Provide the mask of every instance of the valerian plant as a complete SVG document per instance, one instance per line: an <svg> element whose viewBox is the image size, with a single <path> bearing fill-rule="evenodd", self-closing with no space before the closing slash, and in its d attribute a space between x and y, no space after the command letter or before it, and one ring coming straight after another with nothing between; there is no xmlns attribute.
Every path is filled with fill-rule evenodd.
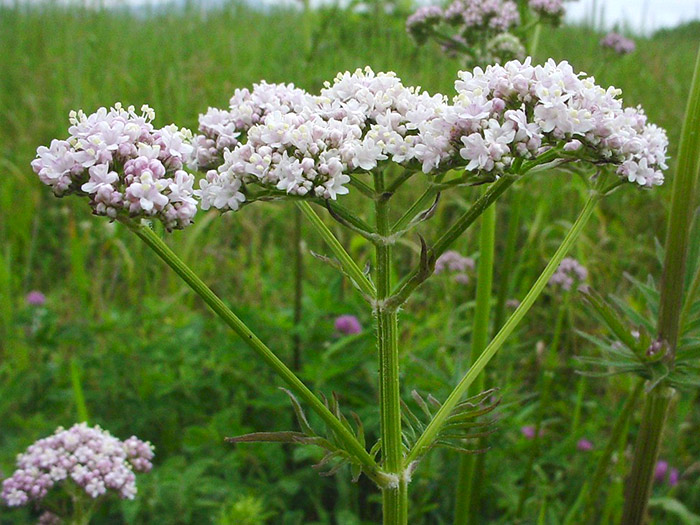
<svg viewBox="0 0 700 525"><path fill-rule="evenodd" d="M630 373L639 376L638 386L631 394L613 429L609 443L597 466L588 496L589 509L594 510L595 491L603 479L615 444L621 439L621 432L640 396L644 399L641 423L636 442L632 468L627 481L622 521L623 525L637 525L645 522L656 463L662 443L662 435L670 405L677 392L700 386L700 332L700 303L697 294L700 283L700 269L695 261L688 261L692 246L691 233L697 201L696 191L700 172L700 51L698 51L694 76L683 125L666 240L662 250L663 270L659 284L651 277L645 282L629 277L646 302L647 312L638 312L620 299L612 298L613 304L591 290L584 291L585 299L611 332L607 339L583 334L601 350L601 356L581 358L589 373L608 374Z"/></svg>
<svg viewBox="0 0 700 525"><path fill-rule="evenodd" d="M488 390L464 400L469 388L530 309L585 226L600 198L627 182L646 189L663 183L667 142L665 132L647 121L642 109L623 108L618 89L598 87L592 77L576 73L567 62L535 65L529 59L459 73L453 98L405 86L394 73L374 73L370 68L340 74L315 95L286 84L262 84L236 91L227 109L211 109L201 117L198 136L172 126L155 130L149 107L138 114L131 108L101 109L93 115L74 114L69 138L40 149L33 166L43 182L53 187L57 195L76 194L87 199L95 213L123 223L156 252L285 382L301 430L239 436L232 441L276 441L317 445L327 452L318 468L332 472L349 463L355 479L364 473L382 491L384 524L408 523L408 487L423 458L433 448L444 446L470 452L466 439L489 433L488 422L474 419L491 411L494 403ZM320 258L346 275L375 315L379 378L380 440L368 444L361 420L343 413L337 397L317 396L175 255L149 225L149 221L161 221L167 229L185 228L192 220L197 199L204 210L238 211L255 202L293 200L334 255ZM434 272L437 259L515 182L532 183L537 174L554 166L586 166L590 185L588 201L552 258L515 311L444 401L415 393L410 404L421 409L413 412L404 401L400 381L399 310ZM415 267L396 280L393 258L399 241L432 217L444 191L464 191L487 184L473 205L434 239L420 238L420 256ZM372 243L376 256L370 268L351 258L312 205L326 209L330 218ZM395 195L409 192L412 180L425 177L429 187L407 209L397 209ZM370 218L337 202L352 190L374 207ZM317 413L326 428L312 428L303 407ZM194 190L194 177L185 169L206 171Z"/></svg>
<svg viewBox="0 0 700 525"><path fill-rule="evenodd" d="M559 25L563 19L565 12L565 0L454 0L444 9L436 5L423 6L417 9L406 21L406 29L417 45L422 45L429 41L437 42L446 53L464 58L466 64L471 66L488 62L502 62L513 59L522 59L526 55L528 40L532 39L536 42L532 44L529 51L533 54L542 24Z"/></svg>

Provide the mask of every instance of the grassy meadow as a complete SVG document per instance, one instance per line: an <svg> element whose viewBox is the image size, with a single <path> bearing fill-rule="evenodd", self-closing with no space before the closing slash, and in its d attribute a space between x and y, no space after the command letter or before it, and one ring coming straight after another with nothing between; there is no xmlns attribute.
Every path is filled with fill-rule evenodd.
<svg viewBox="0 0 700 525"><path fill-rule="evenodd" d="M331 9L315 11L307 18L292 9L256 12L234 3L210 11L193 4L173 10L142 12L0 6L0 480L13 472L15 455L56 428L85 418L124 439L134 434L156 445L155 469L138 477L138 498L104 507L94 524L340 524L378 523L381 503L367 478L351 484L349 471L324 479L309 467L321 458L313 448L276 445L228 445L223 438L249 432L295 429L296 422L280 383L167 267L122 226L93 216L82 199L56 199L29 168L37 147L66 134L68 111L115 103L153 106L158 126L172 122L196 130L198 115L210 106L226 107L233 90L263 79L317 90L338 72L370 64L376 71L393 70L408 84L451 95L459 64L432 45L416 48L405 33L403 15L377 17ZM376 357L372 316L347 281L310 254L328 251L314 231L304 226L303 320L294 324L293 205L248 206L238 214L201 213L193 227L167 236L168 243L257 334L289 364L298 336L301 350L300 375L315 392L338 393L346 410L358 411L372 440L378 435ZM583 377L577 356L597 356L596 347L579 333L600 333L601 326L575 295L569 300L547 291L487 370L486 386L499 389L498 421L485 454L483 523L514 524L531 445L520 429L534 423L540 377L560 312L564 329L557 349L553 393L545 415L541 449L533 464L533 478L524 500L523 523L579 523L575 502L610 434L612 423L635 384L633 376ZM606 85L621 87L627 106L643 105L652 122L667 128L671 143L670 182L700 33L698 23L637 40L637 52L623 57L609 57L598 47L600 33L589 27L563 27L543 32L537 59L565 59ZM670 193L669 184L649 192L628 186L606 199L572 252L589 270L589 285L603 294L615 294L645 314L645 299L629 279L660 278L659 241L663 241ZM406 397L413 388L443 400L467 368L476 276L459 287L447 276L436 276L402 311L401 353ZM561 240L585 198L586 186L576 176L545 172L518 184L497 206L496 284L514 204L522 208L508 298L521 299ZM700 524L700 406L694 392L673 405L660 456L681 472L680 484L656 483L651 508L654 524ZM458 454L440 450L426 459L410 488L412 524L451 523ZM598 523L617 523L639 414L633 418L600 493L602 511ZM433 218L420 228L427 238L479 196L476 189L447 195ZM336 228L344 245L357 259L369 261L373 253L367 240ZM334 319L342 313L359 316L363 333L342 337L334 332ZM406 268L418 258L419 241L416 235L397 250L396 268ZM30 512L0 507L0 525L32 523ZM459 240L457 250L478 259L478 227ZM33 289L47 294L45 306L28 306L24 296ZM589 452L576 448L582 437L594 444Z"/></svg>

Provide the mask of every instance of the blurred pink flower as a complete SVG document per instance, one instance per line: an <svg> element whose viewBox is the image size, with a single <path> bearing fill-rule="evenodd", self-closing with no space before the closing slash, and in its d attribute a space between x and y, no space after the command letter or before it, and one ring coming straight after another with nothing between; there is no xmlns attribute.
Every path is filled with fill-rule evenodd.
<svg viewBox="0 0 700 525"><path fill-rule="evenodd" d="M579 451L586 452L591 451L594 447L593 443L589 440L584 438L579 440L577 444L577 448Z"/></svg>
<svg viewBox="0 0 700 525"><path fill-rule="evenodd" d="M339 333L345 335L359 334L362 330L362 326L356 316L350 315L342 315L337 317L335 321L335 330Z"/></svg>
<svg viewBox="0 0 700 525"><path fill-rule="evenodd" d="M32 290L27 294L25 299L27 303L32 306L43 306L46 301L46 296L41 292L36 290Z"/></svg>

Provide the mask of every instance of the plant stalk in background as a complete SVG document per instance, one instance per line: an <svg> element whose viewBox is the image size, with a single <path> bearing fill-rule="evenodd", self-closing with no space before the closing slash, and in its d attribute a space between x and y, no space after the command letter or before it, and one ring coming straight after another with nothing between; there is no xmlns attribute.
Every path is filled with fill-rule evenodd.
<svg viewBox="0 0 700 525"><path fill-rule="evenodd" d="M681 327L680 320L683 307L686 266L693 210L697 202L697 181L700 168L700 49L697 56L694 76L683 125L676 172L673 184L673 193L670 216L665 245L665 257L662 277L658 326L658 340L661 344L669 367L673 367ZM636 525L644 522L653 480L654 466L658 456L664 425L674 390L662 383L656 386L646 393L641 425L636 444L631 472L627 481L625 504L622 521L623 525Z"/></svg>

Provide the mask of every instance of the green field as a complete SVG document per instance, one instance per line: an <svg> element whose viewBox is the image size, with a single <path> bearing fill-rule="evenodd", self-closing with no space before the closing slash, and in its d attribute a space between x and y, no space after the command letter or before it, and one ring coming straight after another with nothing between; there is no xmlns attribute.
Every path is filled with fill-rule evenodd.
<svg viewBox="0 0 700 525"><path fill-rule="evenodd" d="M13 472L15 455L40 437L85 417L123 439L134 434L156 445L154 472L139 477L137 499L105 506L93 523L222 524L355 524L380 522L381 502L368 479L351 484L349 471L325 479L309 467L321 458L315 448L274 445L227 445L223 438L249 432L295 429L294 415L278 380L167 267L122 226L92 216L83 199L56 199L29 168L37 147L66 134L68 111L121 103L153 106L158 126L172 122L196 130L198 115L210 106L225 107L234 89L265 79L317 90L338 72L370 64L377 71L393 70L408 84L451 95L459 64L430 45L417 48L405 33L403 15L374 17L337 10L257 12L233 3L216 11L192 7L146 12L0 6L0 480ZM200 212L195 226L168 236L166 241L257 334L290 364L296 335L301 342L301 376L315 392L339 393L344 410L357 412L373 440L378 436L376 372L373 319L349 283L310 254L327 252L319 236L305 224L303 316L294 326L293 205L249 206L239 213ZM520 490L532 451L520 428L534 424L545 351L551 343L560 310L564 329L556 352L553 394L545 415L541 449L535 459L521 523L579 523L574 504L609 436L613 422L636 382L633 376L582 378L576 356L598 356L597 348L579 333L602 334L602 327L574 294L570 305L554 293L546 292L487 370L486 386L499 389L498 421L486 443L482 523L515 523ZM700 34L699 23L637 39L637 52L623 57L607 57L598 47L601 34L590 27L563 27L543 32L537 59L566 59L578 70L594 74L600 84L621 87L627 106L643 105L652 121L669 130L671 160L667 178L670 182ZM572 252L589 270L589 284L603 294L614 294L645 314L646 304L631 279L660 278L659 243L663 241L672 184L650 191L629 187L606 198ZM401 313L402 376L407 398L413 388L443 400L468 366L476 280L456 288L448 277L439 276L422 288ZM585 199L586 187L578 178L562 173L542 173L517 186L498 205L495 279L498 284L511 211L518 201L522 212L508 298L521 299L558 245ZM673 405L660 456L682 473L679 485L655 484L652 503L653 524L700 524L700 407L694 390ZM441 449L430 456L411 485L411 524L451 523L458 455ZM600 493L600 523L619 523L624 482L639 421L638 408ZM421 231L427 238L479 196L478 189L449 194ZM359 260L371 260L371 246L364 238L336 228L346 249ZM337 337L333 319L342 314L358 315L364 329L360 335ZM395 266L405 271L418 258L419 240L415 235L399 248ZM0 507L0 524L32 523L29 512ZM478 259L477 227L459 240L457 250ZM33 289L47 294L45 307L27 306L24 296ZM594 443L590 452L576 450L582 437Z"/></svg>

